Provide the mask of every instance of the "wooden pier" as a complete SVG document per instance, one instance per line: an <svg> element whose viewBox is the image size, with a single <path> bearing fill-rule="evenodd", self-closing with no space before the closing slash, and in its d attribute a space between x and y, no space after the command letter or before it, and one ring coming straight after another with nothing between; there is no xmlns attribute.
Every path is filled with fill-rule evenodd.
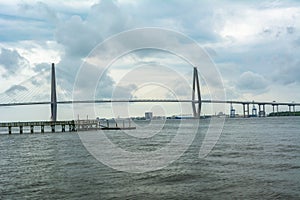
<svg viewBox="0 0 300 200"><path fill-rule="evenodd" d="M56 122L50 121L41 121L23 122L10 122L0 123L0 127L3 128L8 128L8 133L11 134L12 132L12 128L14 127L18 127L19 129L19 133L22 134L24 129L24 127L30 127L30 133L34 133L35 127L40 127L40 132L43 133L45 132L45 127L50 127L51 131L51 132L55 132L56 129L54 128L57 126L61 126L61 132L65 132L66 131L66 127L68 127L69 132L73 132L76 131L75 121L73 120L71 121L54 121Z"/></svg>
<svg viewBox="0 0 300 200"><path fill-rule="evenodd" d="M127 123L123 119L121 126L115 121L105 120L71 120L69 121L43 121L21 122L8 122L0 123L0 128L7 128L8 132L8 134L12 134L12 129L15 128L19 128L19 134L23 134L26 127L30 129L30 133L34 133L36 129L34 128L36 127L40 127L40 133L44 133L45 131L45 127L46 127L50 128L50 132L60 132L55 128L60 127L61 127L61 132L66 132L67 129L70 132L82 131L97 130L127 130L136 129L136 127L131 126L131 123L129 119Z"/></svg>

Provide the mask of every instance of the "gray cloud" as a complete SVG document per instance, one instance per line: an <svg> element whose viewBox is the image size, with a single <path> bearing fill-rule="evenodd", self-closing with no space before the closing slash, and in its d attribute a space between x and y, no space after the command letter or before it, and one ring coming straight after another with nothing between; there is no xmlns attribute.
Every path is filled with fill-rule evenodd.
<svg viewBox="0 0 300 200"><path fill-rule="evenodd" d="M2 75L5 77L7 77L11 75L16 73L16 71L28 64L28 61L23 57L15 50L5 49L7 48L3 48L1 49L0 58L0 66L1 66L5 69L6 73Z"/></svg>
<svg viewBox="0 0 300 200"><path fill-rule="evenodd" d="M263 90L266 90L268 86L268 83L266 79L262 76L258 74L248 71L246 72L245 72L239 77L237 81L237 85L236 85L238 89L243 90L250 91L254 91L259 92Z"/></svg>
<svg viewBox="0 0 300 200"><path fill-rule="evenodd" d="M72 16L70 19L63 22L58 25L57 30L55 35L56 41L64 46L66 54L73 59L85 57L92 49L95 45L101 41L101 36L94 27L90 25L79 16Z"/></svg>
<svg viewBox="0 0 300 200"><path fill-rule="evenodd" d="M20 92L28 91L29 90L25 87L21 85L13 85L13 86L6 90L5 93L6 94L10 96L13 95L15 95Z"/></svg>
<svg viewBox="0 0 300 200"><path fill-rule="evenodd" d="M300 73L298 73L300 69L300 60L295 61L291 60L286 62L285 62L275 70L272 74L272 78L274 82L280 83L285 85L297 83L299 84L300 82Z"/></svg>
<svg viewBox="0 0 300 200"><path fill-rule="evenodd" d="M46 20L44 21L50 23L51 22L55 23L58 19L57 14L54 10L45 3L41 2L37 2L36 4L30 4L23 2L22 2L18 4L18 9L20 13L28 18L34 19L40 21Z"/></svg>
<svg viewBox="0 0 300 200"><path fill-rule="evenodd" d="M65 52L61 60L57 65L57 66L75 77L78 72L85 73L80 76L80 80L76 80L78 89L82 90L80 96L87 98L87 94L93 94L98 98L111 98L113 88L115 83L107 73L107 72L103 70L105 66L88 66L85 63L85 71L78 71L83 63L83 58L85 58L96 45L103 41L103 39L111 35L127 29L128 21L127 17L113 1L101 1L101 2L92 6L85 18L79 15L74 15L66 20L60 21L57 25L55 35L56 41L64 47ZM93 91L96 89L91 87L96 85L91 81L96 81L101 78L98 86L99 90ZM69 80L71 84L74 84L75 78ZM102 74L102 77L95 77L96 74Z"/></svg>
<svg viewBox="0 0 300 200"><path fill-rule="evenodd" d="M287 33L292 34L295 32L295 27L291 26L287 26L286 29Z"/></svg>
<svg viewBox="0 0 300 200"><path fill-rule="evenodd" d="M137 88L138 87L134 84L128 84L130 85L123 86L119 86L117 85L114 89L112 97L115 99L130 99L135 98L132 95L132 94Z"/></svg>
<svg viewBox="0 0 300 200"><path fill-rule="evenodd" d="M104 40L102 39L112 35L120 32L129 28L128 23L127 15L124 14L118 6L111 1L101 1L101 2L92 6L86 18L84 18L79 15L73 15L68 19L60 22L57 26L55 36L56 41L61 44L65 47L65 52L68 57L76 58L80 58L84 57L98 44Z"/></svg>
<svg viewBox="0 0 300 200"><path fill-rule="evenodd" d="M50 68L50 63L40 63L36 65L35 65L33 69L35 72L40 72L46 70Z"/></svg>

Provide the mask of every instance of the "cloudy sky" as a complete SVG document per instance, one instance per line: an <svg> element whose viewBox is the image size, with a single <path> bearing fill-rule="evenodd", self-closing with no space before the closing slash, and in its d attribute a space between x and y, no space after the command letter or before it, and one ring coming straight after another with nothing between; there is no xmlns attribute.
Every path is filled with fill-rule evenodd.
<svg viewBox="0 0 300 200"><path fill-rule="evenodd" d="M124 31L149 27L161 28L174 31L184 35L195 41L209 56L220 74L228 100L242 100L300 102L300 2L295 0L251 1L191 1L187 0L157 1L143 0L139 1L119 0L112 1L106 0L91 0L81 1L77 0L55 1L15 0L6 1L1 0L0 6L0 99L2 103L9 102L43 100L49 100L49 69L52 62L57 64L58 99L72 99L72 91L78 70L94 48L111 37ZM119 98L173 98L172 94L181 98L190 98L190 92L187 86L192 80L192 69L184 60L167 52L149 50L149 49L122 56L113 62L109 70L105 71L99 82L96 96L100 98L110 98L112 94ZM207 80L215 77L205 77L199 70L204 98L211 98L214 88L205 88ZM47 120L50 116L48 107L39 107L39 112L32 112L32 119L42 118ZM0 120L11 120L15 116L12 112L13 108L0 108L5 115L1 114ZM142 115L144 110L154 108L150 106L129 111L133 115ZM30 107L18 108L18 112L22 113L29 112ZM182 111L173 108L173 114L186 113L190 111ZM62 118L69 118L74 113L68 114L58 114ZM108 112L109 108L103 106L99 112ZM89 87L89 82L85 81L81 86ZM153 77L148 80L140 77ZM183 79L187 82L183 83L178 79ZM90 74L86 73L87 81ZM208 108L204 112L210 113ZM63 110L68 108L59 108Z"/></svg>

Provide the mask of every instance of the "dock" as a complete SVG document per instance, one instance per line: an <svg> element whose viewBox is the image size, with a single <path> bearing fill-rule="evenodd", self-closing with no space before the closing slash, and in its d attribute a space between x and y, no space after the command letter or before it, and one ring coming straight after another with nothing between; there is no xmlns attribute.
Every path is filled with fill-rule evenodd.
<svg viewBox="0 0 300 200"><path fill-rule="evenodd" d="M136 127L132 126L131 125L131 121L130 119L116 120L106 120L101 119L103 120L79 120L75 121L75 125L78 131L97 130L129 130L136 129Z"/></svg>
<svg viewBox="0 0 300 200"><path fill-rule="evenodd" d="M65 131L74 132L78 131L101 130L129 130L136 129L136 127L131 126L131 124L130 119L126 124L125 120L122 121L121 126L116 121L102 120L70 120L68 121L42 121L20 122L8 122L0 123L0 128L7 128L8 134L12 134L13 127L14 128L18 128L20 134L24 133L25 128L30 129L30 133L36 133L34 132L45 133L50 127L50 132L67 132ZM59 127L61 131L56 131ZM41 131L37 131L37 129L39 130ZM35 128L38 127L40 128Z"/></svg>

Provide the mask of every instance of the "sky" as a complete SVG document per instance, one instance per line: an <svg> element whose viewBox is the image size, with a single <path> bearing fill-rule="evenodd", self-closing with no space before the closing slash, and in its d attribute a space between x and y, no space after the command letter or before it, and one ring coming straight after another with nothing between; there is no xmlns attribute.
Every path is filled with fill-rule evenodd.
<svg viewBox="0 0 300 200"><path fill-rule="evenodd" d="M206 99L217 98L219 90L209 83L220 76L226 100L300 102L300 2L295 0L245 1L183 1L179 0L159 1L141 0L137 1L121 0L91 0L81 1L77 0L55 1L15 0L7 1L0 0L0 99L2 103L10 102L45 101L50 100L50 63L56 63L58 100L66 100L74 98L73 88L79 78L78 73L93 51L102 44L119 34L127 31L152 27L172 31L185 36L199 45L211 60L218 74L207 76L204 71L199 70L202 97ZM99 80L91 81L90 78L95 74L93 70L89 70L84 73L84 79L78 85L82 95L88 97L86 90L96 82L95 96L102 99L117 98L150 98L155 99L174 98L191 99L192 65L178 56L160 49L141 49L119 56L108 66L101 66L104 61L98 63L102 74ZM191 105L159 105L141 104L139 105L115 105L113 110L110 105L100 105L95 108L96 116L111 117L131 115L140 117L146 111L152 110L156 115L187 114L191 113ZM24 107L1 107L0 121L49 119L50 112L49 106ZM77 115L94 117L92 113L85 112L82 104L77 112L72 113L72 106L59 106L59 119L67 119ZM225 108L204 105L202 113L228 112L229 106ZM167 37L158 39L157 34L152 40L165 45L173 38ZM136 38L124 41L129 46L133 46ZM182 41L174 39L176 45L185 45ZM237 111L241 113L241 108L236 106ZM112 52L108 51L103 55L108 55ZM191 54L199 54L191 50Z"/></svg>

